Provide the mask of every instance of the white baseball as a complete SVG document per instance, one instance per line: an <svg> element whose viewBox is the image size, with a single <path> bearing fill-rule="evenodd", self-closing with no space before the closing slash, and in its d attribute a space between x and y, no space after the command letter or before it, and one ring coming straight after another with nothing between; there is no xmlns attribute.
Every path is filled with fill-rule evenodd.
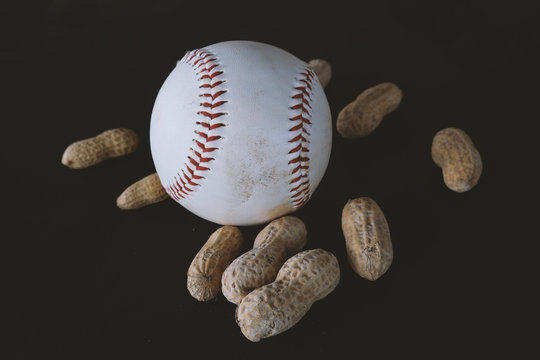
<svg viewBox="0 0 540 360"><path fill-rule="evenodd" d="M190 51L179 61L162 86L156 99L151 118L150 142L153 161L162 184L172 198L198 216L222 225L252 225L262 223L297 210L306 203L320 182L327 168L331 149L331 114L323 89L317 77L307 64L289 53L271 45L248 41L227 41Z"/></svg>

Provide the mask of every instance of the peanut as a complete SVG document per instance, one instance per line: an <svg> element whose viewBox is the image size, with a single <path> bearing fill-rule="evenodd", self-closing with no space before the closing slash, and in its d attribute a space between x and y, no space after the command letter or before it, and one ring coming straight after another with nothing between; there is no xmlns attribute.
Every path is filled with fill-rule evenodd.
<svg viewBox="0 0 540 360"><path fill-rule="evenodd" d="M273 281L280 268L289 257L302 249L306 245L307 231L304 223L296 217L290 216L285 216L270 222L256 237L253 248L236 259L225 269L222 279L222 291L225 297L232 303L239 304L243 297L255 289Z"/></svg>
<svg viewBox="0 0 540 360"><path fill-rule="evenodd" d="M482 161L479 153L469 136L463 130L456 128L447 128L437 132L433 139L431 152L433 160L442 170L444 182L449 189L459 193L467 191L474 187L477 183L480 177L482 170Z"/></svg>
<svg viewBox="0 0 540 360"><path fill-rule="evenodd" d="M224 270L230 264L232 260L238 256L242 248L243 242L243 238L239 228L232 226L223 226L213 233L208 240L194 258L187 272L187 286L188 290L193 297L200 301L206 301L215 297L219 294L221 287L221 278Z"/></svg>
<svg viewBox="0 0 540 360"><path fill-rule="evenodd" d="M140 208L148 205L162 201L168 197L167 191L163 188L157 173L153 173L136 182L123 191L116 201L118 207L123 210L128 210Z"/></svg>
<svg viewBox="0 0 540 360"><path fill-rule="evenodd" d="M350 139L356 139L368 135L378 127L384 117L394 111L400 104L402 97L402 92L396 85L386 82L368 89L361 93L357 98L342 109L338 115L337 122L337 131L344 137Z"/></svg>
<svg viewBox="0 0 540 360"><path fill-rule="evenodd" d="M61 162L66 166L75 169L85 168L99 163L105 160L129 154L137 149L139 142L139 136L132 130L124 128L118 128L106 131L94 137L75 142L68 146L63 154Z"/></svg>
<svg viewBox="0 0 540 360"><path fill-rule="evenodd" d="M355 272L362 277L372 281L377 279L385 273L391 265L393 257L393 251L388 224L382 211L375 201L367 197L363 197L349 200L345 206L342 213L342 229L346 242L346 246L348 261Z"/></svg>
<svg viewBox="0 0 540 360"><path fill-rule="evenodd" d="M242 332L249 340L256 342L261 339L276 335L291 328L305 315L315 301L322 299L332 292L338 284L340 279L340 271L338 261L334 255L322 249L302 251L286 261L279 271L275 281L259 288L245 296L236 310L236 321Z"/></svg>
<svg viewBox="0 0 540 360"><path fill-rule="evenodd" d="M331 65L325 60L321 59L314 59L308 62L308 66L314 70L323 88L327 86L331 79L332 73Z"/></svg>

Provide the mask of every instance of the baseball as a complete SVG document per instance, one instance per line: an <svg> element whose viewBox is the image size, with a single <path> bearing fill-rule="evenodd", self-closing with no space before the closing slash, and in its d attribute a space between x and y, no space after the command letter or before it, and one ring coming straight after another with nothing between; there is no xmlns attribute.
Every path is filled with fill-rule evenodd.
<svg viewBox="0 0 540 360"><path fill-rule="evenodd" d="M169 196L193 213L207 220L224 225L251 225L260 224L296 211L306 204L322 179L329 161L332 137L330 109L319 79L304 61L279 48L262 43L247 41L226 41L187 52L164 82L157 96L152 113L150 128L150 146L155 167L162 184Z"/></svg>

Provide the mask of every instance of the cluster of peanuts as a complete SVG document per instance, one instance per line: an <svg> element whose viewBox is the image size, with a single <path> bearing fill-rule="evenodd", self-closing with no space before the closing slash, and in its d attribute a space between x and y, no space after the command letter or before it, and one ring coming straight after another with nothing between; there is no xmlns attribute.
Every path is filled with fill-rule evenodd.
<svg viewBox="0 0 540 360"><path fill-rule="evenodd" d="M325 297L335 289L340 279L340 269L336 256L322 249L303 250L307 241L307 227L298 217L284 216L269 223L257 236L252 249L242 254L243 236L236 226L223 226L213 233L194 258L187 272L187 289L194 298L200 301L208 301L222 293L226 299L237 305L235 318L242 332L249 340L254 341L281 333L295 325L307 312L314 302ZM367 196L347 201L342 211L342 227L348 262L355 273L364 278L373 281L381 277L389 268L394 258L388 223L381 209L375 201ZM456 192L466 192L476 186L482 171L482 162L478 151L467 134L459 128L446 128L437 132L433 138L431 150L432 159L442 170L444 182L448 188ZM393 83L381 83L362 92L356 99L341 110L335 126L340 135L348 139L357 139L368 135L376 129L384 118L398 107L402 99L402 91ZM94 137L72 143L63 153L62 164L75 169L85 168L107 160L132 153L138 148L139 138L132 129L119 128L106 131ZM126 188L116 201L118 208L125 210L132 210L162 201L168 197L156 173L152 173ZM309 62L324 88L331 79L331 66L326 60L316 59Z"/></svg>
<svg viewBox="0 0 540 360"><path fill-rule="evenodd" d="M337 258L331 253L323 249L303 250L307 242L307 228L299 218L292 216L284 216L269 223L255 238L252 249L240 255L244 241L240 230L233 226L224 226L215 231L193 259L187 273L187 289L194 298L200 301L209 301L222 293L226 299L237 305L235 314L236 322L247 339L256 342L261 339L276 335L290 328L300 321L314 303L330 294L340 282L340 269ZM385 273L392 261L392 246L387 222L382 212L375 202L367 197L348 201L343 211L342 225L346 243L348 259L355 272L366 279L375 280Z"/></svg>
<svg viewBox="0 0 540 360"><path fill-rule="evenodd" d="M252 249L240 255L243 243L243 236L239 229L233 226L224 226L215 231L194 258L187 272L187 287L192 296L201 302L215 298L221 291L227 300L237 305L235 314L236 322L248 340L255 341L278 334L290 328L304 316L314 302L327 296L339 284L340 272L338 261L334 255L322 249L303 250L307 241L307 232L305 224L298 218L293 216L285 216L272 221L256 236Z"/></svg>

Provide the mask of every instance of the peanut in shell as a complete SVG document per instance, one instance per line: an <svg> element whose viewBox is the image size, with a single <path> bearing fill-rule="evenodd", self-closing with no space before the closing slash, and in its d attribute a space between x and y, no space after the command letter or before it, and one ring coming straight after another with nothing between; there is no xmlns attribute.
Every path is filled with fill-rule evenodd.
<svg viewBox="0 0 540 360"><path fill-rule="evenodd" d="M118 128L105 131L94 137L75 142L68 146L64 152L61 161L63 165L75 169L86 168L97 164L105 160L122 156L129 154L135 151L139 144L139 138L134 130L123 128Z"/></svg>
<svg viewBox="0 0 540 360"><path fill-rule="evenodd" d="M442 169L443 177L445 185L450 189L456 192L461 193L471 190L478 182L481 175L483 166L480 154L467 134L461 129L450 127L437 132L433 139L431 151L433 161Z"/></svg>
<svg viewBox="0 0 540 360"><path fill-rule="evenodd" d="M393 259L393 249L388 224L382 211L378 205L373 199L366 197L362 197L347 201L342 213L342 228L346 243L347 257L350 264L354 271L363 278L374 281L383 275L389 268Z"/></svg>
<svg viewBox="0 0 540 360"><path fill-rule="evenodd" d="M255 289L273 281L282 265L289 257L298 252L305 246L307 239L307 231L305 225L299 218L292 216L284 216L269 223L256 237L253 248L233 261L223 273L222 282L222 293L232 303L239 304L243 297Z"/></svg>
<svg viewBox="0 0 540 360"><path fill-rule="evenodd" d="M255 290L244 297L236 310L236 321L245 337L254 342L284 332L299 322L315 302L329 295L338 285L340 278L340 271L338 262L335 256L329 252L321 249L303 251L293 256L284 263L273 282Z"/></svg>
<svg viewBox="0 0 540 360"><path fill-rule="evenodd" d="M163 187L156 172L145 177L131 185L123 191L121 195L117 198L116 203L119 208L123 210L131 210L143 207L165 200L168 196L167 192Z"/></svg>
<svg viewBox="0 0 540 360"><path fill-rule="evenodd" d="M403 94L400 88L393 83L385 82L370 88L361 93L355 100L344 107L338 115L336 123L337 130L344 138L351 139L355 139L369 135L372 132L379 126L383 118L395 110L401 102Z"/></svg>
<svg viewBox="0 0 540 360"><path fill-rule="evenodd" d="M194 298L200 301L207 301L214 298L220 293L221 287L221 278L224 270L241 252L243 244L243 237L239 229L234 226L223 226L214 232L194 258L191 263L187 273L187 289Z"/></svg>

